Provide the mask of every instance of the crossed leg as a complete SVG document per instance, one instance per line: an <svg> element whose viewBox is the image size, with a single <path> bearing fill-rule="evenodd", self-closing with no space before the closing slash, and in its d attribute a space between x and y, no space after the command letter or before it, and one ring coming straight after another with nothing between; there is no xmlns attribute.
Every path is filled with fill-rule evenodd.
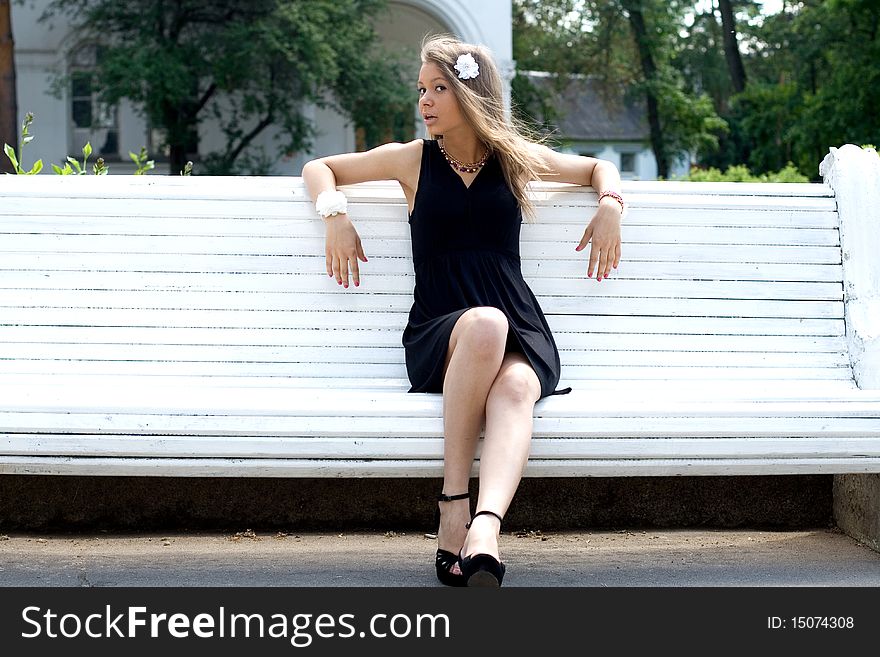
<svg viewBox="0 0 880 657"><path fill-rule="evenodd" d="M509 324L504 312L492 307L476 307L462 314L452 331L444 369L443 411L444 417L444 493L451 494L467 491L481 429L485 426L479 476L479 493L476 510L490 510L504 516L519 484L528 456L531 438L533 410L541 391L538 377L523 353L507 351ZM461 547L463 556L486 552L497 558L500 523L494 516L482 515L475 519L469 532L464 526L470 518L468 501L441 503L441 523L438 533L438 547L457 553Z"/></svg>

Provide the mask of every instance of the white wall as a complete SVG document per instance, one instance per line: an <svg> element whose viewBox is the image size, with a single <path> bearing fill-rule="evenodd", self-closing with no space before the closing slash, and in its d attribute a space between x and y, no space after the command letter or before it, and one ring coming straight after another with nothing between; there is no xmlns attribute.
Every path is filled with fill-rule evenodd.
<svg viewBox="0 0 880 657"><path fill-rule="evenodd" d="M48 23L37 23L47 0L37 0L32 7L30 2L23 5L15 3L11 5L12 28L15 45L17 108L19 130L26 113L31 112L36 116L29 132L36 137L24 150L23 165L27 168L38 159L43 159L44 169L51 172L51 163L62 164L67 156L67 101L50 95L49 90L52 73L60 65L58 53L66 33L63 29L49 29Z"/></svg>

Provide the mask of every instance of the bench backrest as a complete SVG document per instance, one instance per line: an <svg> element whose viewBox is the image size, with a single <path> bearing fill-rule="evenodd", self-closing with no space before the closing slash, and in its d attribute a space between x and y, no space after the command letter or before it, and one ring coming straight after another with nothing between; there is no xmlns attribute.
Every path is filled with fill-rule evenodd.
<svg viewBox="0 0 880 657"><path fill-rule="evenodd" d="M397 182L365 183L344 188L369 262L361 263L362 285L344 290L325 272L324 229L299 178L113 176L99 177L0 177L0 375L145 376L225 384L408 388L401 337L411 302L414 283L406 203ZM601 389L638 386L737 386L772 390L782 386L854 387L845 338L842 263L835 198L827 184L628 182L622 188L630 207L623 223L623 257L619 269L601 283L586 278L589 249L574 251L595 208L596 196L589 188L547 183L532 186L539 208L537 223L522 225L522 272L541 303L560 350L563 386Z"/></svg>

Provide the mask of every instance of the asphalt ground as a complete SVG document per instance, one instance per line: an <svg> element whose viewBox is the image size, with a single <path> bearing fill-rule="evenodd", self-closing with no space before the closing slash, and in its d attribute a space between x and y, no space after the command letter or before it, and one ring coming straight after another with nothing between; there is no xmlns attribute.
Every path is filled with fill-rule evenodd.
<svg viewBox="0 0 880 657"><path fill-rule="evenodd" d="M437 543L432 535L415 532L380 531L294 533L244 530L227 533L214 532L47 534L16 532L0 534L0 587L442 587L435 578L432 562ZM502 532L501 556L507 567L503 587L799 587L880 587L880 554L831 527L779 531L738 529L621 529L602 531Z"/></svg>

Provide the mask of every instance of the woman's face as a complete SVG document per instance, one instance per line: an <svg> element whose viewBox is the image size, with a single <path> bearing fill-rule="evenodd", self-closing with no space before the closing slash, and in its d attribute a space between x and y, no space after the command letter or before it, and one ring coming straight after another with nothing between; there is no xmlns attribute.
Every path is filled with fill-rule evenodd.
<svg viewBox="0 0 880 657"><path fill-rule="evenodd" d="M457 99L454 94L445 74L440 67L431 62L423 64L420 69L418 83L419 105L419 111L428 130L431 135L442 135L460 126L464 122Z"/></svg>

